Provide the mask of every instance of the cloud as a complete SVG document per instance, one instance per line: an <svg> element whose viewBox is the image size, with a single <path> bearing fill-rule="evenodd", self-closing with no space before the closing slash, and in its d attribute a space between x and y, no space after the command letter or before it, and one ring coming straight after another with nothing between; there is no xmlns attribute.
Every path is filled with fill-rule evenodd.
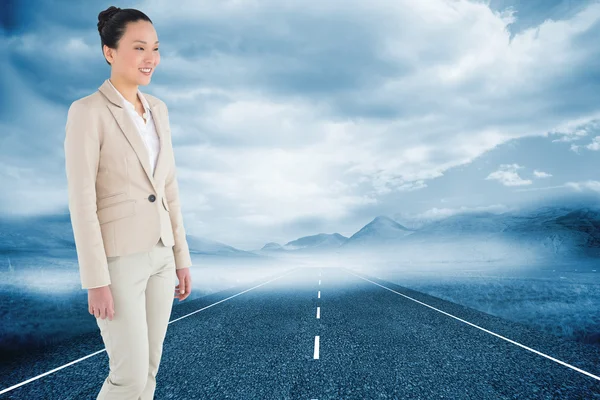
<svg viewBox="0 0 600 400"><path fill-rule="evenodd" d="M517 186L528 185L533 184L531 180L522 179L517 172L518 169L522 169L523 167L516 164L502 164L497 171L491 173L484 179L489 180L496 180L506 186Z"/></svg>
<svg viewBox="0 0 600 400"><path fill-rule="evenodd" d="M505 28L516 19L511 12L496 13L481 4L465 2L427 4L410 2L368 4L355 2L339 10L335 1L326 5L309 2L297 10L293 5L267 2L249 4L241 2L218 6L200 17L202 22L211 20L201 48L219 49L211 58L198 58L193 67L205 71L198 84L212 83L205 93L198 92L190 98L179 93L191 93L189 82L180 91L177 84L161 90L183 114L195 98L204 109L193 121L198 128L186 129L186 136L192 136L220 149L240 146L249 151L264 152L261 146L284 147L295 153L310 148L314 155L309 165L319 165L332 172L331 179L371 197L428 187L427 182L440 177L450 168L468 163L508 140L551 132L569 125L572 119L583 125L597 118L597 108L583 107L574 118L569 100L558 95L567 81L575 92L589 83L573 81L578 72L588 68L586 55L573 47L575 43L593 45L583 39L597 28L594 24L600 17L600 8L591 6L567 21L546 21L539 26L519 32L511 40ZM192 77L189 60L196 59L193 52L185 59L179 54L166 69ZM260 20L268 14L278 14L278 22L259 31L253 27L248 16ZM332 126L339 127L338 137L345 141L337 149L326 139ZM163 18L185 22L198 16L187 11L185 16L172 11ZM508 185L531 183L507 172L503 181ZM225 78L220 75L225 70L235 86L221 82L218 97L211 88ZM314 182L308 169L295 171L294 178ZM348 35L360 32L364 35L347 47ZM236 27L224 22L227 16L240 19ZM237 163L239 173L255 167ZM536 111L550 108L557 111L550 116ZM338 162L333 164L327 159L334 153ZM323 16L320 23L311 17L317 14ZM259 50L258 43L264 43L267 51ZM240 17L241 9L247 10L246 18ZM217 39L214 33L218 29L224 30ZM203 13L207 10L201 5L196 11ZM262 158L263 163L273 163L270 158ZM321 180L320 185L329 185L331 181ZM271 164L273 173L281 166Z"/></svg>
<svg viewBox="0 0 600 400"><path fill-rule="evenodd" d="M591 143L585 146L585 148L591 150L596 151L600 150L600 136L597 136L593 138Z"/></svg>
<svg viewBox="0 0 600 400"><path fill-rule="evenodd" d="M488 212L499 214L506 212L510 210L510 208L503 204L492 204L492 205L472 207L463 206L456 208L437 208L435 207L428 210L415 216L416 218L429 219L441 219L446 218L453 215L460 214Z"/></svg>
<svg viewBox="0 0 600 400"><path fill-rule="evenodd" d="M209 227L216 241L240 227L239 237L308 217L332 226L342 219L357 218L362 213L378 214L378 209L403 196L413 200L428 197L442 180L452 189L463 177L448 178L448 170L471 163L507 142L535 136L558 135L557 141L569 142L593 136L600 119L600 82L593 78L600 67L600 4L590 4L564 20L549 19L511 34L509 28L520 21L516 9L496 10L479 1L326 1L287 2L275 1L187 1L176 7L161 1L145 1L138 5L153 19L161 44L162 60L150 86L141 90L156 95L168 104L184 208L191 226ZM42 192L64 184L64 173L49 164L60 165L65 113L71 101L95 91L109 72L103 59L94 20L99 10L83 4L65 15L42 2L26 9L32 21L44 15L45 24L28 24L28 30L0 39L11 73L0 76L7 97L21 99L0 122L13 134L0 136L0 154L8 172L1 176L4 186ZM486 178L510 186L530 185L532 181L521 178L514 164L505 164ZM32 161L29 167L54 173L41 187L26 179L18 184L12 174ZM13 200L11 213L33 212L35 207ZM479 181L472 179L465 188L478 189ZM598 143L596 138L586 149L594 150ZM51 152L39 143L53 144ZM18 200L20 191L10 197Z"/></svg>
<svg viewBox="0 0 600 400"><path fill-rule="evenodd" d="M594 180L586 180L588 181L576 182L566 182L565 186L573 189L578 192L586 191L587 190L595 192L600 192L600 181Z"/></svg>
<svg viewBox="0 0 600 400"><path fill-rule="evenodd" d="M533 173L536 178L547 178L552 176L552 174L541 171L535 170L534 169Z"/></svg>
<svg viewBox="0 0 600 400"><path fill-rule="evenodd" d="M563 194L568 195L574 192L576 193L585 192L600 192L600 181L592 180L585 181L570 181L560 185L533 188L519 189L516 190L520 192L533 191L542 191L556 189L569 189L569 191Z"/></svg>
<svg viewBox="0 0 600 400"><path fill-rule="evenodd" d="M596 132L600 131L600 119L596 119L594 118L590 120L586 119L582 120L571 120L567 121L562 125L549 132L549 135L563 135L558 139L551 140L553 142L570 142L579 140Z"/></svg>

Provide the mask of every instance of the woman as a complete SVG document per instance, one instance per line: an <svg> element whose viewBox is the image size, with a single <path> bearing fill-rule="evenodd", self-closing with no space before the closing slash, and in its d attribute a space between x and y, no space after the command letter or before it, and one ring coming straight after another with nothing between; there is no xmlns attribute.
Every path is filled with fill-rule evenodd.
<svg viewBox="0 0 600 400"><path fill-rule="evenodd" d="M190 256L182 218L167 109L165 103L156 97L139 92L138 85L147 85L160 61L157 35L150 18L136 9L120 9L112 6L100 13L98 25L104 57L111 68L110 79L106 79L97 92L72 102L68 112L64 146L71 218L77 251L82 288L88 290L89 312L96 317L109 359L110 368L97 399L153 399L165 335L174 297L184 300L191 292ZM179 282L172 294L176 276Z"/></svg>

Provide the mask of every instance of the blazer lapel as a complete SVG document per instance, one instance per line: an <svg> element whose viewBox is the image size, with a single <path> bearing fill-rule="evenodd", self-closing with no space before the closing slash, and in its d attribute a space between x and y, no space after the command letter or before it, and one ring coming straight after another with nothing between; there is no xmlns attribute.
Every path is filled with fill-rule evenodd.
<svg viewBox="0 0 600 400"><path fill-rule="evenodd" d="M164 127L162 123L163 122L162 118L161 111L157 103L153 103L146 97L149 103L153 120L159 139L160 146L153 178L157 181L162 181L164 166L167 165L164 156L165 152L163 150L166 143L164 139L164 134L163 129Z"/></svg>
<svg viewBox="0 0 600 400"><path fill-rule="evenodd" d="M157 164L154 171L154 175L152 175L149 163L149 154L145 144L134 122L128 114L127 110L122 106L120 97L114 91L107 79L98 89L111 101L107 105L114 117L136 154L148 178L156 192L158 193L157 181L161 181L163 166L163 159L164 135L162 129L160 111L158 104L149 97L145 96L149 104L153 119L159 139L160 148L157 160Z"/></svg>

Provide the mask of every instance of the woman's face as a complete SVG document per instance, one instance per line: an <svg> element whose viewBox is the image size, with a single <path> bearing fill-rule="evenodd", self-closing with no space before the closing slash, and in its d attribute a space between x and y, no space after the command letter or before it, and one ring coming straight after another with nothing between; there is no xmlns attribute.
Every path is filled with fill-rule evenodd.
<svg viewBox="0 0 600 400"><path fill-rule="evenodd" d="M158 39L153 24L147 21L128 22L124 35L119 41L117 49L110 49L105 44L104 49L106 58L111 63L112 71L112 76L118 76L120 80L128 82L132 85L145 85L149 84L155 69L160 62L160 55L158 49ZM149 76L139 70L143 68L151 68Z"/></svg>

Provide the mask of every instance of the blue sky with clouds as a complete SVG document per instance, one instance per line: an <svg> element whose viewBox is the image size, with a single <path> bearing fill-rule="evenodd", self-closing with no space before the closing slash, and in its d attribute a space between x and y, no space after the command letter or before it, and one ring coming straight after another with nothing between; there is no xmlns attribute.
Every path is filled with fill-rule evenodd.
<svg viewBox="0 0 600 400"><path fill-rule="evenodd" d="M567 0L427 1L310 1L282 2L278 0L194 1L159 1L125 2L113 5L142 9L153 21L160 41L161 62L149 85L140 89L161 98L168 105L187 232L251 251L270 241L282 243L307 235L338 232L348 237L379 214L403 219L434 218L472 209L505 210L526 202L576 193L600 195L600 2ZM101 1L9 1L2 16L0 78L2 93L0 112L0 183L5 190L0 202L0 213L13 215L66 212L68 199L64 164L63 143L67 109L74 100L94 92L111 73L103 58L96 24L98 13L114 3Z"/></svg>

